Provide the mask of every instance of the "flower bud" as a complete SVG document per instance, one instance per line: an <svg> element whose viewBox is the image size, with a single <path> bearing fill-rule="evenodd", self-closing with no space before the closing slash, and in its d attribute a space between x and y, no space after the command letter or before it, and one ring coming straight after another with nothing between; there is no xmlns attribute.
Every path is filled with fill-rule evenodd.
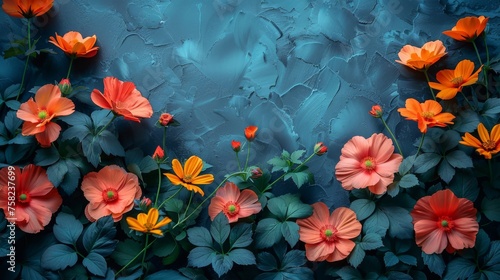
<svg viewBox="0 0 500 280"><path fill-rule="evenodd" d="M255 167L251 169L251 178L254 179L260 178L263 174L263 172L259 167Z"/></svg>
<svg viewBox="0 0 500 280"><path fill-rule="evenodd" d="M325 146L323 142L318 142L314 147L314 153L319 156L321 156L325 154L328 150L327 146Z"/></svg>
<svg viewBox="0 0 500 280"><path fill-rule="evenodd" d="M149 198L145 197L143 198L142 198L139 204L139 208L145 212L147 212L147 211L151 205L152 203L152 202Z"/></svg>
<svg viewBox="0 0 500 280"><path fill-rule="evenodd" d="M70 79L63 78L58 84L58 86L63 96L67 96L67 95L71 94L72 90L71 84L69 80Z"/></svg>
<svg viewBox="0 0 500 280"><path fill-rule="evenodd" d="M152 156L153 159L158 162L162 161L164 157L164 150L159 146L158 145L153 155Z"/></svg>
<svg viewBox="0 0 500 280"><path fill-rule="evenodd" d="M241 143L240 141L232 140L231 144L232 148L235 152L239 152L241 149Z"/></svg>
<svg viewBox="0 0 500 280"><path fill-rule="evenodd" d="M250 142L254 140L256 132L258 129L258 127L256 126L249 126L247 127L246 127L244 132L245 134L246 139Z"/></svg>
<svg viewBox="0 0 500 280"><path fill-rule="evenodd" d="M162 113L160 116L159 121L158 121L160 125L165 127L172 123L173 121L173 115L172 115L168 113Z"/></svg>
<svg viewBox="0 0 500 280"><path fill-rule="evenodd" d="M371 115L376 118L381 118L383 113L382 107L379 105L376 105L372 106L372 108L370 112L369 110L370 115Z"/></svg>

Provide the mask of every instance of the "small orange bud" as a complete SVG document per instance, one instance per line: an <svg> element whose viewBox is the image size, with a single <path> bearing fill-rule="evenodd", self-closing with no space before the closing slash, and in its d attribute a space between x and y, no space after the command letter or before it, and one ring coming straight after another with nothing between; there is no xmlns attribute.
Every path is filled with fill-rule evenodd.
<svg viewBox="0 0 500 280"><path fill-rule="evenodd" d="M382 107L379 105L376 105L372 106L372 108L370 112L369 110L370 115L371 115L376 118L381 118L383 113Z"/></svg>
<svg viewBox="0 0 500 280"><path fill-rule="evenodd" d="M159 146L157 146L157 147L152 157L152 158L158 162L163 160L164 156L164 150Z"/></svg>
<svg viewBox="0 0 500 280"><path fill-rule="evenodd" d="M254 140L256 132L258 129L258 127L256 126L250 126L246 127L244 132L245 134L246 139L251 142L252 141Z"/></svg>
<svg viewBox="0 0 500 280"><path fill-rule="evenodd" d="M240 141L232 140L231 144L232 148L235 152L239 152L241 149L241 143Z"/></svg>

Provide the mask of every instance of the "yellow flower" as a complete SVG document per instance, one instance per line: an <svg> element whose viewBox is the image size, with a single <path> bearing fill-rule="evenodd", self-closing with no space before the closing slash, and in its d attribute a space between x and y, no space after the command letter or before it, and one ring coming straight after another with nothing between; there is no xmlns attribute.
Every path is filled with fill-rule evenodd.
<svg viewBox="0 0 500 280"><path fill-rule="evenodd" d="M147 214L143 213L139 213L136 219L131 217L127 217L126 220L130 228L130 229L145 233L149 233L157 235L164 236L160 228L168 224L173 220L167 217L163 218L160 222L158 222L159 214L158 209L152 207Z"/></svg>
<svg viewBox="0 0 500 280"><path fill-rule="evenodd" d="M494 125L490 134L484 125L480 122L477 128L480 140L468 133L461 137L463 141L459 141L460 144L476 148L476 151L487 159L491 159L493 154L497 154L500 150L500 124Z"/></svg>
<svg viewBox="0 0 500 280"><path fill-rule="evenodd" d="M184 163L184 169L178 159L174 159L172 162L172 168L175 174L167 173L163 174L170 180L173 185L181 185L190 191L193 191L199 193L204 196L203 190L196 185L209 184L213 182L214 178L212 174L206 174L198 176L202 170L203 164L202 159L196 156L192 156Z"/></svg>

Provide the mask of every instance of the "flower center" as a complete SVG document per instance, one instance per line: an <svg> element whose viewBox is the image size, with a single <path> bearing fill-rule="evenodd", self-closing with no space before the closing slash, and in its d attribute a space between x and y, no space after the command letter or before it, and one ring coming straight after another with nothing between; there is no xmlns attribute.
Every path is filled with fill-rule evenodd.
<svg viewBox="0 0 500 280"><path fill-rule="evenodd" d="M336 228L331 225L327 225L320 229L320 235L323 240L327 242L334 242L338 240L337 235L336 237L337 232L338 232Z"/></svg>
<svg viewBox="0 0 500 280"><path fill-rule="evenodd" d="M490 151L490 150L494 150L496 147L496 142L491 140L488 140L484 142L483 141L482 145L486 151L487 150Z"/></svg>
<svg viewBox="0 0 500 280"><path fill-rule="evenodd" d="M451 231L454 226L453 223L449 217L445 216L444 216L440 218L438 224L439 228L447 232Z"/></svg>
<svg viewBox="0 0 500 280"><path fill-rule="evenodd" d="M422 112L422 117L427 120L433 119L432 118L436 115L432 112L425 111L427 112Z"/></svg>
<svg viewBox="0 0 500 280"><path fill-rule="evenodd" d="M23 194L20 194L18 198L20 199L18 201L22 203L29 203L30 199L31 201L29 194L25 193L21 193Z"/></svg>
<svg viewBox="0 0 500 280"><path fill-rule="evenodd" d="M224 213L227 215L232 216L234 216L238 214L240 209L240 206L236 203L232 201L229 201L226 205Z"/></svg>
<svg viewBox="0 0 500 280"><path fill-rule="evenodd" d="M154 226L155 226L153 223L147 222L145 223L144 224L145 229L146 227L147 232L150 232L153 228L154 230Z"/></svg>
<svg viewBox="0 0 500 280"><path fill-rule="evenodd" d="M183 181L187 183L191 183L192 179L192 175L190 174L185 174L184 179L183 177Z"/></svg>
<svg viewBox="0 0 500 280"><path fill-rule="evenodd" d="M38 114L38 118L41 120L45 120L48 116L48 112L45 110L41 110Z"/></svg>
<svg viewBox="0 0 500 280"><path fill-rule="evenodd" d="M374 158L370 157L366 157L362 162L363 162L362 166L367 170L371 171L371 170L375 169L376 164Z"/></svg>
<svg viewBox="0 0 500 280"><path fill-rule="evenodd" d="M456 77L451 80L451 84L452 83L456 86L460 86L463 82L463 78L460 76L461 77Z"/></svg>
<svg viewBox="0 0 500 280"><path fill-rule="evenodd" d="M102 192L103 201L107 203L110 203L117 200L118 198L118 192L114 189L110 188L105 190Z"/></svg>

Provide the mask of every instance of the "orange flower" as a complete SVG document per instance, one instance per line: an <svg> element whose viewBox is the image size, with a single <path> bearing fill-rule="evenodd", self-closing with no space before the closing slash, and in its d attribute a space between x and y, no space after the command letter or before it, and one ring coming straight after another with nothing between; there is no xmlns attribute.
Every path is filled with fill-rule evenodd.
<svg viewBox="0 0 500 280"><path fill-rule="evenodd" d="M444 44L439 40L427 42L420 48L409 45L405 45L398 54L400 60L395 61L399 63L407 66L413 69L418 70L426 70L437 61L446 54L446 50Z"/></svg>
<svg viewBox="0 0 500 280"><path fill-rule="evenodd" d="M369 114L375 118L381 118L383 114L383 110L381 106L379 105L374 105L369 112Z"/></svg>
<svg viewBox="0 0 500 280"><path fill-rule="evenodd" d="M408 120L418 121L418 127L422 133L426 133L428 127L444 127L448 124L453 124L452 120L456 117L450 113L442 113L442 107L437 101L431 100L427 100L423 103L419 103L416 99L410 98L406 100L405 107L407 108L399 108L398 112Z"/></svg>
<svg viewBox="0 0 500 280"><path fill-rule="evenodd" d="M208 209L208 213L212 221L221 211L225 214L229 221L229 223L237 222L238 219L248 217L261 211L262 207L255 192L251 190L247 189L240 192L240 190L233 182L227 182L225 185L217 190L216 194L212 199Z"/></svg>
<svg viewBox="0 0 500 280"><path fill-rule="evenodd" d="M458 92L461 92L463 87L471 85L477 82L479 73L482 69L482 65L475 73L473 73L474 67L474 63L469 60L463 60L459 62L454 70L450 69L441 70L437 73L436 78L440 83L432 82L428 83L431 88L435 89L440 90L436 97L440 98L444 100L448 100L454 98Z"/></svg>
<svg viewBox="0 0 500 280"><path fill-rule="evenodd" d="M313 209L313 215L305 219L299 219L296 221L300 228L299 229L300 240L305 243L306 256L309 261L325 261L332 262L346 259L356 245L351 239L356 238L360 233L362 228L361 224L356 218L356 214L351 209L344 207L340 207L334 210L331 214L327 206L322 202L317 202L312 205Z"/></svg>
<svg viewBox="0 0 500 280"><path fill-rule="evenodd" d="M246 127L244 132L245 134L246 139L249 141L253 141L255 137L256 132L258 129L258 127L256 126L250 126Z"/></svg>
<svg viewBox="0 0 500 280"><path fill-rule="evenodd" d="M85 214L88 220L93 222L102 217L111 215L115 222L120 221L123 215L129 211L134 207L134 199L139 199L142 193L137 176L131 173L128 173L123 169L115 165L110 165L103 168L98 172L89 172L83 179L81 187L85 197L89 202L85 209Z"/></svg>
<svg viewBox="0 0 500 280"><path fill-rule="evenodd" d="M157 146L157 147L154 152L152 156L152 157L155 161L160 162L163 160L164 156L165 156L164 151L160 146Z"/></svg>
<svg viewBox="0 0 500 280"><path fill-rule="evenodd" d="M240 141L232 140L231 144L233 151L235 151L237 154L241 149L241 143Z"/></svg>
<svg viewBox="0 0 500 280"><path fill-rule="evenodd" d="M463 198L457 198L451 190L440 190L431 196L426 196L418 200L411 213L413 220L416 240L416 244L421 247L426 254L441 253L445 250L450 253L461 249L474 247L476 238L479 228L478 222L476 220L476 210L470 200Z"/></svg>
<svg viewBox="0 0 500 280"><path fill-rule="evenodd" d="M163 236L163 233L160 228L168 224L172 221L170 218L166 217L159 221L158 222L159 215L159 211L155 208L150 208L147 214L143 213L138 213L137 219L130 217L126 217L127 224L129 225L130 229L145 233L149 233L161 236Z"/></svg>
<svg viewBox="0 0 500 280"><path fill-rule="evenodd" d="M92 101L98 106L102 108L112 110L115 114L123 116L125 119L140 122L140 118L150 118L153 113L152 107L147 99L143 97L132 82L123 82L114 77L107 77L103 79L104 85L104 95L99 90L95 89L92 91L91 96Z"/></svg>
<svg viewBox="0 0 500 280"><path fill-rule="evenodd" d="M4 0L3 3L2 8L8 15L19 18L30 18L40 16L46 13L52 8L54 0Z"/></svg>
<svg viewBox="0 0 500 280"><path fill-rule="evenodd" d="M196 185L205 184L210 184L215 180L212 174L199 175L202 170L203 164L202 159L196 156L191 156L185 163L183 168L178 159L174 159L172 162L172 168L175 174L167 173L163 174L170 180L173 185L181 185L190 191L194 191L196 193L200 193L203 197L204 193L203 190Z"/></svg>
<svg viewBox="0 0 500 280"><path fill-rule="evenodd" d="M25 167L22 171L17 167L5 167L0 170L0 206L3 210L7 219L11 218L15 218L15 224L23 231L29 233L39 233L51 220L52 214L58 210L62 203L62 199L57 190L49 180L46 172L43 168L30 164ZM11 210L15 206L15 217L11 216ZM15 194L15 200L8 199L12 194ZM16 203L13 206L12 202Z"/></svg>
<svg viewBox="0 0 500 280"><path fill-rule="evenodd" d="M68 55L74 57L81 57L88 58L92 57L96 55L99 47L94 47L96 40L96 35L89 37L83 38L79 32L73 31L68 31L65 35L61 37L56 33L55 37L50 36L49 42L53 44L62 50Z"/></svg>
<svg viewBox="0 0 500 280"><path fill-rule="evenodd" d="M26 136L30 135L34 135L42 147L49 147L58 137L60 133L61 127L52 121L56 116L64 116L72 114L75 110L75 104L69 99L61 96L61 92L58 86L48 84L39 88L34 97L22 104L16 114L18 118L25 121L22 128L22 135Z"/></svg>
<svg viewBox="0 0 500 280"><path fill-rule="evenodd" d="M477 128L480 140L473 136L469 133L464 133L466 134L462 137L462 141L458 143L468 146L476 148L476 151L487 159L491 159L492 155L497 154L500 150L500 124L495 125L491 131L491 135L482 123L479 123Z"/></svg>
<svg viewBox="0 0 500 280"><path fill-rule="evenodd" d="M457 21L456 25L450 30L442 32L444 34L456 40L461 41L473 41L483 32L486 27L489 18L482 16L476 17L470 16L472 17L466 17L461 19Z"/></svg>

